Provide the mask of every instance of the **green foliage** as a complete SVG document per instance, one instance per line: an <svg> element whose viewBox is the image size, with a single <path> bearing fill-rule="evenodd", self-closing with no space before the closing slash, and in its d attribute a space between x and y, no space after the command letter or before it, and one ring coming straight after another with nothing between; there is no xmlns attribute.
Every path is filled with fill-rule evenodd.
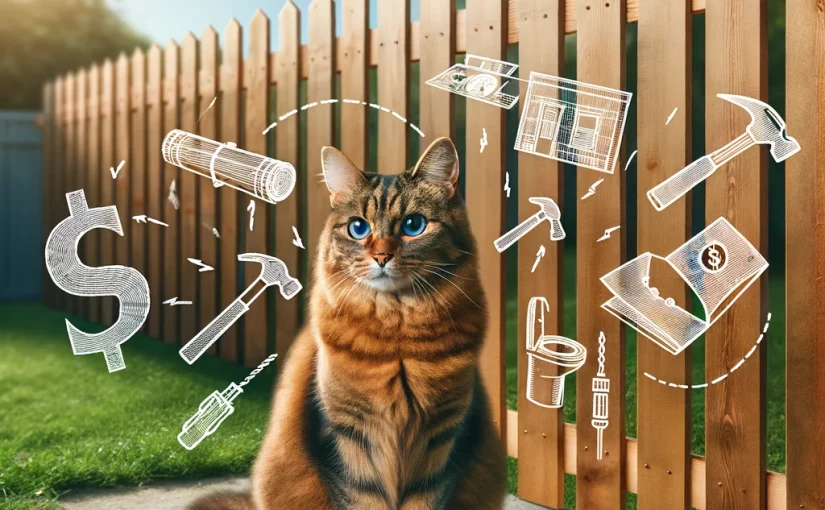
<svg viewBox="0 0 825 510"><path fill-rule="evenodd" d="M42 85L48 80L60 74L117 56L122 52L132 53L136 47L148 48L149 40L131 28L101 0L2 0L4 12L0 16L0 93L0 109L36 109L40 106Z"/></svg>

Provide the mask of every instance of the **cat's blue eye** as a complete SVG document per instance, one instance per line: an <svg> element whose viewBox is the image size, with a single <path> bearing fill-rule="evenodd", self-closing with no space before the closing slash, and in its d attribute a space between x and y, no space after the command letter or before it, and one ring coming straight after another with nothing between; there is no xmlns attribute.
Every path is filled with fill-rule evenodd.
<svg viewBox="0 0 825 510"><path fill-rule="evenodd" d="M359 240L363 239L369 235L371 231L369 224L366 220L359 218L354 218L349 221L348 227L348 232L350 236L354 239Z"/></svg>
<svg viewBox="0 0 825 510"><path fill-rule="evenodd" d="M408 216L402 221L401 228L402 233L407 236L414 237L423 233L427 224L427 220L422 214L413 214Z"/></svg>

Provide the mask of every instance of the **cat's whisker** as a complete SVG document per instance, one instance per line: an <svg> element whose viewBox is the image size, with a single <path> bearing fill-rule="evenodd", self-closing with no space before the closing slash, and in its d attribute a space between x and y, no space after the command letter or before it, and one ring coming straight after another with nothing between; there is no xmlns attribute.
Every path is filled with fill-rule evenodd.
<svg viewBox="0 0 825 510"><path fill-rule="evenodd" d="M446 281L452 285L457 289L473 304L480 309L483 308L471 298L457 285L453 282L447 278L436 272L422 267L423 270L433 274L441 278Z"/></svg>
<svg viewBox="0 0 825 510"><path fill-rule="evenodd" d="M422 282L426 283L432 290L440 296L443 303L439 303L446 313L452 324L454 330L457 334L457 328L449 310L448 305L451 305L450 301L429 282L424 278L419 276Z"/></svg>
<svg viewBox="0 0 825 510"><path fill-rule="evenodd" d="M351 278L353 281L353 283L347 292L344 296L340 301L337 308L335 318L339 315L343 305L347 300L352 293L355 288L359 286L360 282L357 278Z"/></svg>
<svg viewBox="0 0 825 510"><path fill-rule="evenodd" d="M469 278L462 276L461 276L437 266L432 266L428 264L424 263L424 265L426 265L432 269L436 271L440 271L444 273L446 273L460 279L468 280Z"/></svg>

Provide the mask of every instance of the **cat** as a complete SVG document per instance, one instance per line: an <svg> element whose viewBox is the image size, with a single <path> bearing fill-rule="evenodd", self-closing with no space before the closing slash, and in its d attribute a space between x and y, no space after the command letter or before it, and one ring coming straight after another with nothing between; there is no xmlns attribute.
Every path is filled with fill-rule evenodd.
<svg viewBox="0 0 825 510"><path fill-rule="evenodd" d="M459 160L451 139L442 137L431 144L412 169L397 175L366 174L332 146L322 149L322 166L332 209L319 243L314 283L309 306L309 321L290 349L276 389L270 424L252 471L252 495L220 494L198 501L189 508L200 510L235 509L279 510L396 509L501 509L506 491L505 453L492 419L479 371L478 358L487 323L484 294L479 282L475 241L458 187Z"/></svg>

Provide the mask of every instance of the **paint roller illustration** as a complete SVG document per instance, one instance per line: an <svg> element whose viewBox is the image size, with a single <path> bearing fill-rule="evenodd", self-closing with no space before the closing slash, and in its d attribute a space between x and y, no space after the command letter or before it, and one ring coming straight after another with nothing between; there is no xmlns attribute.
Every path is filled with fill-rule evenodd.
<svg viewBox="0 0 825 510"><path fill-rule="evenodd" d="M584 346L574 340L559 336L544 334L545 312L549 312L549 304L544 297L532 297L528 305L526 332L528 368L526 396L529 401L541 407L550 408L559 408L563 406L565 376L579 369L586 362L587 352ZM541 334L536 337L535 328L537 321L540 325Z"/></svg>
<svg viewBox="0 0 825 510"><path fill-rule="evenodd" d="M225 185L270 203L275 204L282 201L291 194L296 183L296 171L291 164L237 148L236 144L230 142L222 143L181 130L176 129L169 132L163 141L161 149L164 160L168 163L211 180L216 188Z"/></svg>

